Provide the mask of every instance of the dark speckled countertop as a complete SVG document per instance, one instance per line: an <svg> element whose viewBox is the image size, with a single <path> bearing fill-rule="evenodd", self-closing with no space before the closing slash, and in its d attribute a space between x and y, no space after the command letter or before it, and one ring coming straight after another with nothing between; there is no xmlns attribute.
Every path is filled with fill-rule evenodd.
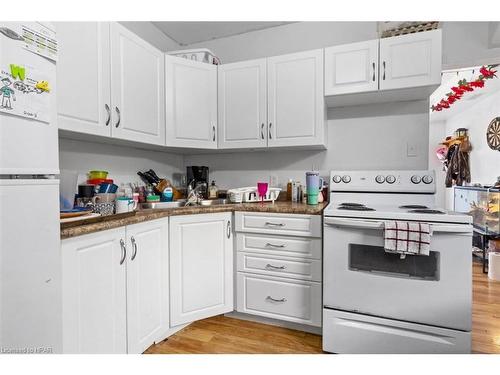
<svg viewBox="0 0 500 375"><path fill-rule="evenodd" d="M317 215L321 214L327 203L321 203L317 205L309 205L301 203L294 203L287 201L277 201L273 203L253 203L231 204L212 206L194 206L163 209L147 209L125 214L107 216L65 223L61 223L61 239L64 239L123 226L157 219L170 216L239 211L260 212L296 214L304 214Z"/></svg>

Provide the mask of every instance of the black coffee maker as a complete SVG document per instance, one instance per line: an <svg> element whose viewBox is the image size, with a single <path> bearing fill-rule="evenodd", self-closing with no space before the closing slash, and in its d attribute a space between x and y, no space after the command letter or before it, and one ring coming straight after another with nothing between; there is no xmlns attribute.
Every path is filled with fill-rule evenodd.
<svg viewBox="0 0 500 375"><path fill-rule="evenodd" d="M204 199L208 199L208 192L209 172L209 168L205 166L188 166L186 174L187 189L188 195L195 187L199 193Z"/></svg>

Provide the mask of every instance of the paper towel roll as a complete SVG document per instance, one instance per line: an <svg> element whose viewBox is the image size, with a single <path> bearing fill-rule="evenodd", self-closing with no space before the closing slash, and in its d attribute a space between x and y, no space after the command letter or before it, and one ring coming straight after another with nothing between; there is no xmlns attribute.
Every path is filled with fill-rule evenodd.
<svg viewBox="0 0 500 375"><path fill-rule="evenodd" d="M500 281L500 252L489 252L488 257L488 277L493 280Z"/></svg>

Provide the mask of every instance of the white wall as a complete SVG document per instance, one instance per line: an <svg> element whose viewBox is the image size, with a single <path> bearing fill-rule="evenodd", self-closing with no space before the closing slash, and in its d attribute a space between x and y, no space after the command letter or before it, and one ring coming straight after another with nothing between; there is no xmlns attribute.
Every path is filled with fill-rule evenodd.
<svg viewBox="0 0 500 375"><path fill-rule="evenodd" d="M299 22L266 29L189 45L181 48L209 48L226 63L250 59L273 56L283 54L325 47L339 44L348 43L378 38L377 31L377 22Z"/></svg>
<svg viewBox="0 0 500 375"><path fill-rule="evenodd" d="M127 22L118 22L154 46L162 51L168 51L180 49L180 47L177 43L162 32L151 22L146 22L131 21Z"/></svg>
<svg viewBox="0 0 500 375"><path fill-rule="evenodd" d="M327 177L332 169L356 170L363 169L426 169L428 161L428 106L426 101L420 101L361 106L331 110L328 115L328 149L321 151L306 151L302 150L286 151L279 150L195 155L185 156L185 165L205 165L210 167L210 179L215 179L220 187L234 187L252 185L258 180L268 181L272 175L278 177L278 185L283 187L290 178L305 182L305 171L313 168L319 170L322 176ZM417 149L417 157L407 157L407 142L413 143Z"/></svg>
<svg viewBox="0 0 500 375"><path fill-rule="evenodd" d="M85 181L87 172L91 170L105 170L109 172L109 178L114 179L117 184L133 182L140 182L140 177L135 174L139 171L153 169L161 177L166 177L172 179L174 174L179 173L185 173L183 165L183 156L169 153L145 150L128 147L60 138L59 143L60 168L63 174L67 171L79 174L78 181L80 183Z"/></svg>

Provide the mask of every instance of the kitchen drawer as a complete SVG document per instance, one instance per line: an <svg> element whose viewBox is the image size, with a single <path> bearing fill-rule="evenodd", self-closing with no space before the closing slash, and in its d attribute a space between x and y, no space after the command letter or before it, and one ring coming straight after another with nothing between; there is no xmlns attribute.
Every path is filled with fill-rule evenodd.
<svg viewBox="0 0 500 375"><path fill-rule="evenodd" d="M321 237L322 230L321 221L321 215L282 214L259 213L249 212L236 212L235 216L236 220L235 230L238 232L265 233L272 234L281 234L293 236L316 237Z"/></svg>
<svg viewBox="0 0 500 375"><path fill-rule="evenodd" d="M315 259L311 259L280 257L256 254L250 253L238 252L237 257L237 270L243 272L255 273L259 274L297 279L313 281L321 281L322 269L322 265L321 260Z"/></svg>
<svg viewBox="0 0 500 375"><path fill-rule="evenodd" d="M321 259L322 257L322 242L320 238L304 238L288 236L268 235L245 233L236 233L237 251L265 254L275 256L291 256L293 257Z"/></svg>
<svg viewBox="0 0 500 375"><path fill-rule="evenodd" d="M316 282L293 280L275 277L249 274L237 272L237 312L263 316L269 318L277 319L314 326L321 326L321 284Z"/></svg>

